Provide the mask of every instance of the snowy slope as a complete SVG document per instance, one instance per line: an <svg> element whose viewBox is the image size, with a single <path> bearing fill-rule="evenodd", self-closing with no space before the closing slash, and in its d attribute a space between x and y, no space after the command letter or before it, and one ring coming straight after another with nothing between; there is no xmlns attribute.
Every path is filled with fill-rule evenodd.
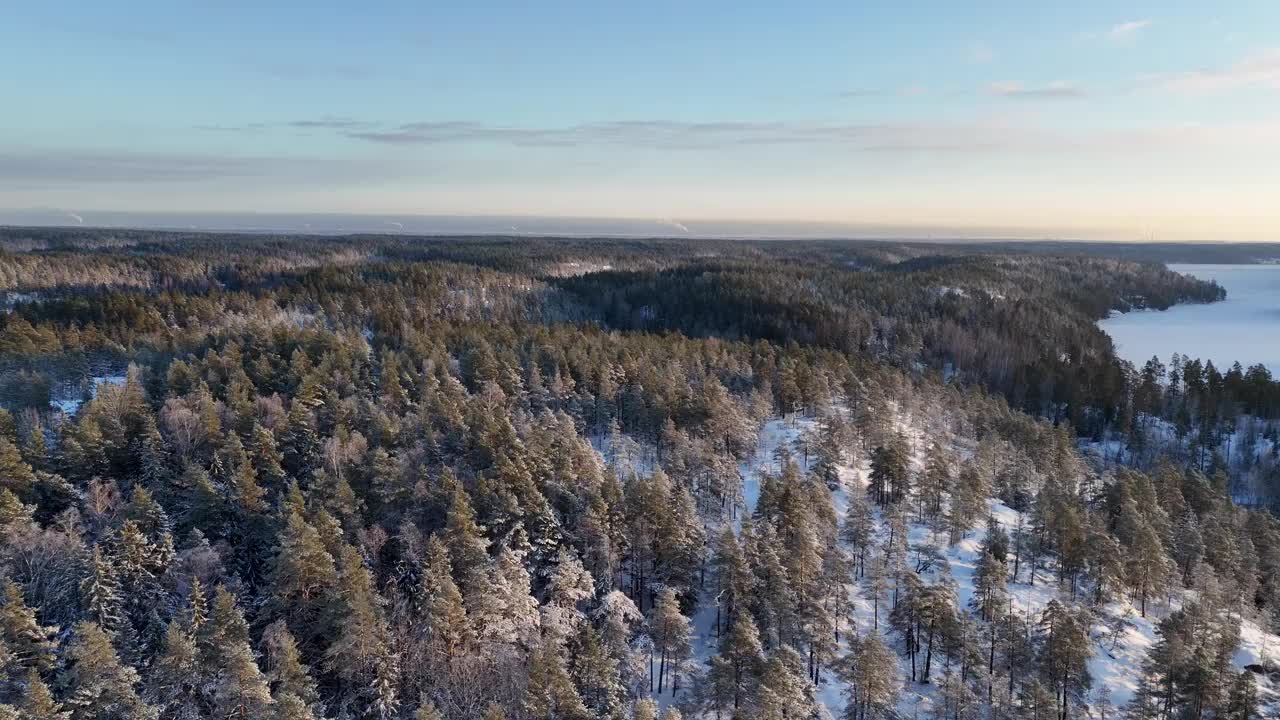
<svg viewBox="0 0 1280 720"><path fill-rule="evenodd" d="M1141 667L1149 648L1157 641L1156 625L1172 608L1152 605L1144 619L1129 602L1113 602L1102 608L1093 630L1094 653L1087 666L1094 682L1091 702L1104 697L1117 710L1130 700L1138 686ZM946 534L937 535L925 525L909 523L909 544L932 544L942 549L949 569L931 571L924 576L929 583L950 582L954 588L957 608L967 610L974 591L974 575L987 528L981 523L957 544L948 548ZM761 473L777 470L773 451L782 446L790 446L803 432L818 425L814 418L789 417L770 420L761 428L755 456L740 465L746 514L753 512L759 496ZM1052 599L1075 604L1083 601L1057 586L1051 570L1038 569L1033 583L1025 566L1019 577L1008 585L1014 608L1026 617L1038 616ZM1280 637L1267 633L1250 620L1242 621L1242 641L1233 661L1238 668L1280 659ZM693 618L693 666L703 669L717 648L715 599L705 596ZM905 680L897 710L904 717L925 717L937 700L937 685L912 683L906 657L899 653L901 676ZM864 493L870 470L868 458L858 458L856 464L839 468L843 486L831 494L838 519L844 517L851 493ZM841 717L845 704L843 683L829 670L824 670L816 695L831 717ZM862 585L851 578L848 585L854 606L854 628L859 635L873 630L873 606ZM922 468L926 434L917 422L900 417L896 428L912 441L914 469ZM987 500L989 514L1009 533L1018 525L1020 513L993 498ZM879 630L890 647L901 650L901 640L886 627L887 608L881 603ZM1263 698L1275 698L1269 680L1257 677ZM656 700L664 707L680 699L668 692ZM878 536L887 533L884 518L875 510ZM956 447L957 454L968 455L967 448ZM740 531L742 514L738 515L734 526ZM1123 627L1114 635L1107 625ZM842 633L841 653L846 644Z"/></svg>
<svg viewBox="0 0 1280 720"><path fill-rule="evenodd" d="M739 510L734 519L735 531L741 532L742 519L753 513L760 494L760 478L762 473L777 469L774 457L775 450L782 446L790 447L805 429L815 427L816 421L810 418L789 417L772 419L766 422L759 431L756 452L751 458L739 464L738 469L742 479L742 493L745 507ZM691 665L696 668L705 668L709 659L717 652L719 640L715 633L717 613L715 597L703 597L691 621L692 637ZM687 687L678 694L666 692L659 697L655 691L654 698L663 708L687 697L689 691Z"/></svg>

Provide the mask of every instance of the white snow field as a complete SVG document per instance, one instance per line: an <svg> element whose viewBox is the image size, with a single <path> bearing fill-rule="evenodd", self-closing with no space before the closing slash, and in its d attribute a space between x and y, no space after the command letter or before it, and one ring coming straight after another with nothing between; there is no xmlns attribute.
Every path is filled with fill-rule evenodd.
<svg viewBox="0 0 1280 720"><path fill-rule="evenodd" d="M1156 624L1177 605L1152 601L1145 619L1132 604L1124 601L1110 603L1099 610L1099 619L1093 628L1094 652L1087 665L1093 680L1090 704L1103 699L1112 707L1107 716L1115 716L1134 695L1148 648L1157 641ZM922 575L929 583L948 582L953 586L958 610L967 610L974 591L974 573L986 532L985 523L980 523L956 545L948 547L946 534L936 535L927 526L912 522L909 526L910 545L931 544L942 549L949 570L935 569ZM761 473L777 471L774 450L794 443L803 432L819 425L813 417L772 418L761 427L755 456L740 465L745 514L753 513L759 496ZM1033 584L1025 567L1016 582L1008 583L1014 608L1029 617L1039 615L1052 599L1079 605L1084 602L1057 586L1052 569L1038 568ZM898 655L903 686L897 711L904 718L928 717L938 698L937 684L912 683L906 658L901 652L901 640L887 626L887 609L881 604L880 631L883 639ZM1241 644L1233 659L1237 669L1253 664L1272 664L1280 657L1280 637L1265 631L1249 618L1241 622ZM704 597L692 620L694 666L702 670L717 648L715 598ZM843 486L831 494L837 517L843 519L851 493L865 492L870 459L860 458L858 463L839 468ZM845 703L843 682L829 669L823 669L816 696L831 718L841 718ZM860 583L850 577L849 586L853 600L855 631L861 635L872 631L873 607ZM922 466L925 448L923 422L899 416L896 427L913 443L913 470ZM1019 523L1019 512L990 497L987 502L989 513L1009 532ZM1265 676L1255 676L1268 713L1280 711L1276 690ZM689 696L687 686L677 694L668 691L654 697L663 708ZM877 536L886 534L884 518L875 510ZM952 447L961 457L970 454L966 447ZM741 513L734 521L736 530L741 530ZM841 653L848 634L842 633ZM803 458L795 454L795 462L803 464ZM1109 626L1123 628L1118 632L1110 631Z"/></svg>

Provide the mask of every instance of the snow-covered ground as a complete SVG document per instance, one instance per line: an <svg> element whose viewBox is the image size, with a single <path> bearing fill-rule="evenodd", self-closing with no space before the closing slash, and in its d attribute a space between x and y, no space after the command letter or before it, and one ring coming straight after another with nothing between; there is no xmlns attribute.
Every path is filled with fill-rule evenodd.
<svg viewBox="0 0 1280 720"><path fill-rule="evenodd" d="M62 396L51 399L50 406L57 411L67 416L73 416L85 402L84 391L77 389L69 392L55 393ZM126 376L121 374L91 376L87 390L89 399L95 398L101 386L106 385L123 385L126 381ZM72 393L80 393L73 397Z"/></svg>
<svg viewBox="0 0 1280 720"><path fill-rule="evenodd" d="M815 427L816 421L810 418L791 417L787 418L774 418L765 423L760 430L755 455L738 465L742 483L743 508L736 513L733 521L736 533L741 531L742 519L754 512L760 493L760 479L762 474L777 469L774 453L779 447L790 447L805 429ZM691 665L699 669L705 668L710 658L717 653L719 639L716 634L717 609L714 597L704 597L691 620L692 640ZM654 698L662 708L688 697L689 688L683 688L678 695L669 691L660 696L655 693Z"/></svg>
<svg viewBox="0 0 1280 720"><path fill-rule="evenodd" d="M1104 697L1117 710L1129 702L1138 687L1142 665L1149 649L1157 640L1156 625L1172 608L1151 604L1144 619L1128 601L1117 601L1097 609L1097 620L1091 632L1095 644L1087 667L1093 680L1092 703ZM923 575L929 583L949 582L954 589L957 610L967 611L974 592L974 577L986 533L986 522L981 522L954 546L948 546L948 538L919 523L909 523L909 546L931 545L940 549L946 562ZM742 515L753 512L759 497L761 474L776 469L775 451L782 446L792 447L801 434L818 426L816 418L791 417L771 419L761 428L755 455L740 465L744 511L735 518L735 529L740 531ZM1034 620L1054 598L1073 605L1083 603L1083 597L1072 598L1069 591L1058 587L1051 569L1039 568L1033 581L1025 563L1019 576L1007 585L1015 611ZM890 647L897 649L903 686L897 709L901 717L926 717L937 700L937 684L911 683L908 660L900 651L901 640L887 628L888 609L882 601L879 610L879 632ZM1280 639L1247 619L1242 622L1240 647L1234 657L1235 667L1274 663L1280 656ZM692 666L703 669L718 647L716 632L717 609L714 598L705 596L693 618ZM837 517L843 520L851 493L864 493L870 470L868 458L860 457L856 463L838 468L842 485L831 494ZM873 631L875 609L862 584L850 577L848 586L853 603L853 630L861 635ZM845 703L843 682L829 669L823 671L815 695L832 718L841 716ZM913 470L922 469L929 436L919 422L901 417L895 425L914 447ZM1022 519L1019 512L992 498L987 501L988 512L1010 535ZM1256 675L1263 697L1275 703L1275 693L1268 679ZM669 691L655 698L664 707L688 695L687 687L678 696ZM882 539L887 532L884 518L875 510L876 533ZM967 447L952 447L961 458L971 454ZM598 437L596 447L607 452L607 442ZM847 633L841 633L840 653L845 651ZM796 463L804 459L793 453Z"/></svg>

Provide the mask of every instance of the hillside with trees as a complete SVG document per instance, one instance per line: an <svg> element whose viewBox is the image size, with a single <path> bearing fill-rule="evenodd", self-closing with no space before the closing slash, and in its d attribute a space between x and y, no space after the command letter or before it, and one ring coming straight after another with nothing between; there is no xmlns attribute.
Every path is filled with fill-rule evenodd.
<svg viewBox="0 0 1280 720"><path fill-rule="evenodd" d="M1220 300L1225 291L1154 264L1073 252L901 243L263 236L113 230L0 228L0 593L0 719L626 720L847 718L1248 720L1280 713L1280 531L1276 458L1280 387L1263 368L1220 370L1193 360L1135 368L1120 360L1095 322L1110 311Z"/></svg>

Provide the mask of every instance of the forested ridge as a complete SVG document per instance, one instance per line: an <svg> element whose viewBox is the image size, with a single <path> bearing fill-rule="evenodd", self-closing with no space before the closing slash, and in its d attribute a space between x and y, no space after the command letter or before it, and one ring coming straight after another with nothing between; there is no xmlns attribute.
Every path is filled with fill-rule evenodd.
<svg viewBox="0 0 1280 720"><path fill-rule="evenodd" d="M1081 254L902 243L260 236L151 231L0 229L0 623L0 718L546 719L811 718L1261 718L1277 711L1280 526L1273 514L1278 386L1263 368L1219 370L1189 358L1137 368L1119 360L1095 321L1113 311L1222 299L1223 289L1147 264Z"/></svg>

